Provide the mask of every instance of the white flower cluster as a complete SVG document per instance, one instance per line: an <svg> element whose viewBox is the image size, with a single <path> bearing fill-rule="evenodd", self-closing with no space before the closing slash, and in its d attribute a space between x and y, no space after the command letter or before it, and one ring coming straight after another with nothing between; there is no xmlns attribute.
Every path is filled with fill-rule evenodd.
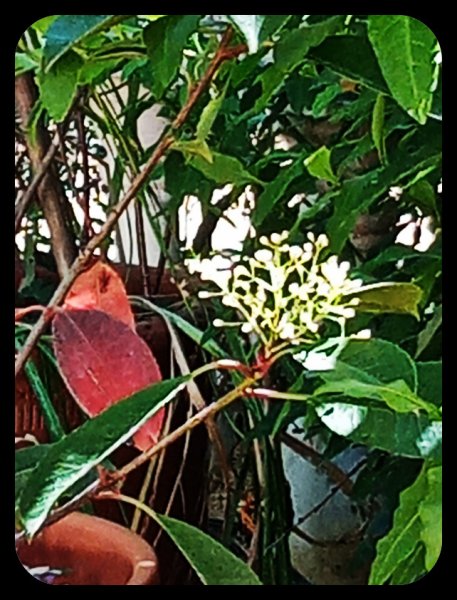
<svg viewBox="0 0 457 600"><path fill-rule="evenodd" d="M241 320L237 322L226 323L218 319L213 323L217 326L241 326L242 332L258 334L266 353L272 353L289 345L313 342L319 338L320 325L325 320L334 320L343 327L345 320L355 316L355 306L359 303L357 298L348 299L344 297L361 287L362 281L348 279L349 262L338 263L337 256L331 256L324 262L319 261L321 251L328 246L328 238L323 233L316 238L313 233L308 233L308 241L301 246L287 244L288 231L259 238L263 248L256 251L253 257L244 257L234 268L230 276L218 284L222 291L217 293L201 292L200 297L220 296L224 305L235 308Z"/></svg>

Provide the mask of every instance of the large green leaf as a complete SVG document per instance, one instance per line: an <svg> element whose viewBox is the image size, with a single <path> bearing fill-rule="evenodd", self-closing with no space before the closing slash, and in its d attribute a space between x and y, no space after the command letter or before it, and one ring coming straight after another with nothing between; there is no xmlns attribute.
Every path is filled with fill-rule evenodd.
<svg viewBox="0 0 457 600"><path fill-rule="evenodd" d="M155 384L112 406L96 417L88 421L55 444L32 473L22 494L19 507L21 520L26 533L30 537L36 533L61 495L82 478L113 451L132 436L144 423L183 389L188 379L181 377Z"/></svg>
<svg viewBox="0 0 457 600"><path fill-rule="evenodd" d="M417 552L417 546L422 542L426 544L426 563L428 570L434 565L439 554L441 543L441 512L440 487L439 482L441 469L437 467L428 469L426 463L414 484L400 494L400 504L395 512L392 529L378 543L376 549L377 554L370 573L369 583L373 585L381 585L389 581L397 569L400 563ZM411 582L420 577L423 573L421 570ZM431 532L433 539L428 538ZM427 543L431 544L427 549ZM427 561L433 557L433 561Z"/></svg>
<svg viewBox="0 0 457 600"><path fill-rule="evenodd" d="M229 15L231 20L241 32L245 38L248 46L249 53L253 54L258 51L259 39L259 34L263 24L265 17L264 15Z"/></svg>
<svg viewBox="0 0 457 600"><path fill-rule="evenodd" d="M247 565L218 542L195 527L176 519L155 513L154 517L175 543L194 569L203 583L207 585L263 585L256 575Z"/></svg>
<svg viewBox="0 0 457 600"><path fill-rule="evenodd" d="M20 52L15 52L15 75L16 77L24 73L32 70L35 71L38 67L38 62L28 54Z"/></svg>
<svg viewBox="0 0 457 600"><path fill-rule="evenodd" d="M441 421L431 421L425 414L407 413L398 413L386 407L363 404L357 404L352 400L339 396L338 401L321 404L316 407L316 412L323 423L332 431L339 435L349 438L354 442L402 456L414 458L425 458L438 463L441 462L442 448Z"/></svg>
<svg viewBox="0 0 457 600"><path fill-rule="evenodd" d="M43 52L43 58L47 72L57 60L62 57L64 53L82 41L90 35L106 29L128 17L126 15L59 15L51 24L46 32L46 41Z"/></svg>
<svg viewBox="0 0 457 600"><path fill-rule="evenodd" d="M436 563L440 555L442 544L442 466L427 468L426 475L428 487L428 492L420 505L419 510L421 521L423 525L421 536L426 548L425 562L426 568L430 571Z"/></svg>
<svg viewBox="0 0 457 600"><path fill-rule="evenodd" d="M250 183L264 184L245 169L241 162L237 158L221 154L217 152L211 152L212 156L212 162L209 162L201 156L197 155L190 155L189 164L195 169L201 172L204 176L218 184L224 185L230 183L237 185L244 185Z"/></svg>
<svg viewBox="0 0 457 600"><path fill-rule="evenodd" d="M256 79L262 84L262 93L251 112L256 114L265 108L273 95L283 83L289 73L305 60L307 54L312 47L317 46L328 36L334 34L342 28L344 23L344 16L333 16L319 23L292 30L283 35L274 50L274 62Z"/></svg>
<svg viewBox="0 0 457 600"><path fill-rule="evenodd" d="M63 121L67 114L71 106L77 90L79 72L84 63L80 56L72 51L65 53L62 57L53 63L50 69L45 73L40 73L38 80L41 93L40 97L43 105L47 110L50 116L57 122Z"/></svg>
<svg viewBox="0 0 457 600"><path fill-rule="evenodd" d="M434 59L437 52L437 41L431 30L422 22L412 17L401 15L371 15L368 20L368 35L378 59L381 70L393 96L402 107L415 119L422 124L426 122L432 103L436 66Z"/></svg>
<svg viewBox="0 0 457 600"><path fill-rule="evenodd" d="M401 413L405 413L417 411L421 409L436 419L440 419L440 415L435 406L423 400L413 393L403 380L396 380L386 384L375 384L349 378L329 382L319 387L314 393L314 397L331 394L343 394L349 397L359 399L369 399L385 403L388 407L397 412Z"/></svg>
<svg viewBox="0 0 457 600"><path fill-rule="evenodd" d="M418 306L422 296L422 290L417 286L411 283L377 283L364 286L357 291L348 296L359 298L360 303L357 307L357 311L379 313L386 313L409 314L414 316L419 320Z"/></svg>
<svg viewBox="0 0 457 600"><path fill-rule="evenodd" d="M390 582L391 585L406 585L417 581L422 575L426 573L425 560L425 548L422 543L418 543L413 552L397 565L397 567L393 573Z"/></svg>
<svg viewBox="0 0 457 600"><path fill-rule="evenodd" d="M412 391L417 391L418 380L415 363L407 352L392 342L381 339L371 339L369 340L350 340L338 357L334 370L320 373L321 378L325 381L337 381L342 378L351 377L367 383L388 383L400 379L404 380Z"/></svg>
<svg viewBox="0 0 457 600"><path fill-rule="evenodd" d="M309 57L327 66L339 74L362 84L380 93L390 93L379 67L376 57L370 44L366 38L353 35L346 35L342 36L330 36L321 44L317 47L310 50Z"/></svg>
<svg viewBox="0 0 457 600"><path fill-rule="evenodd" d="M201 15L173 15L150 23L144 31L144 40L151 63L153 78L152 89L157 98L161 97L168 86L176 76L182 60L182 54L190 34L196 30Z"/></svg>
<svg viewBox="0 0 457 600"><path fill-rule="evenodd" d="M291 164L282 168L274 180L265 185L265 189L258 197L255 208L252 215L253 224L257 227L261 225L264 220L270 213L276 204L280 201L290 184L303 173L304 169L303 161L307 154L301 155Z"/></svg>

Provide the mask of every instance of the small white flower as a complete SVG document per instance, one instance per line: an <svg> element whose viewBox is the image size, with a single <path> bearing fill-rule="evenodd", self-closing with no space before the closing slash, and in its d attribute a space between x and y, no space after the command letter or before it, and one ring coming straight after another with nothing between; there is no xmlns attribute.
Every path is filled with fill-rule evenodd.
<svg viewBox="0 0 457 600"><path fill-rule="evenodd" d="M328 247L329 243L329 240L326 234L320 234L317 239L317 240L316 244L320 246L322 248Z"/></svg>
<svg viewBox="0 0 457 600"><path fill-rule="evenodd" d="M233 275L236 277L239 277L243 275L248 277L252 276L251 275L249 271L245 266L241 265L237 265L233 271Z"/></svg>
<svg viewBox="0 0 457 600"><path fill-rule="evenodd" d="M321 266L321 271L324 276L329 282L333 287L337 288L341 287L345 280L350 266L348 262L344 262L338 265L338 261L337 256L333 255L325 262Z"/></svg>
<svg viewBox="0 0 457 600"><path fill-rule="evenodd" d="M289 249L289 253L291 257L291 258L296 259L300 258L304 253L301 247L296 245L295 246L291 246Z"/></svg>
<svg viewBox="0 0 457 600"><path fill-rule="evenodd" d="M347 320L356 316L356 312L353 308L347 307L343 309L343 315Z"/></svg>
<svg viewBox="0 0 457 600"><path fill-rule="evenodd" d="M267 236L261 236L259 240L261 244L265 245L269 245L269 238L268 240Z"/></svg>
<svg viewBox="0 0 457 600"><path fill-rule="evenodd" d="M282 240L281 235L278 233L272 233L270 237L272 243L275 244L280 244Z"/></svg>
<svg viewBox="0 0 457 600"><path fill-rule="evenodd" d="M222 303L226 306L233 307L238 307L239 303L235 296L231 294L226 294L228 295L224 295L222 299Z"/></svg>
<svg viewBox="0 0 457 600"><path fill-rule="evenodd" d="M242 328L241 326L241 331L244 333L248 333L252 332L253 329L251 324L249 323L243 323Z"/></svg>
<svg viewBox="0 0 457 600"><path fill-rule="evenodd" d="M312 371L326 371L334 369L336 363L336 359L333 355L328 356L322 352L309 352L303 364L306 369Z"/></svg>
<svg viewBox="0 0 457 600"><path fill-rule="evenodd" d="M309 242L307 242L303 244L303 248L305 252L306 253L311 255L312 257L313 251L313 244Z"/></svg>
<svg viewBox="0 0 457 600"><path fill-rule="evenodd" d="M282 339L292 339L295 335L295 329L292 323L288 322L280 329L279 336Z"/></svg>
<svg viewBox="0 0 457 600"><path fill-rule="evenodd" d="M254 256L256 260L263 263L267 263L271 261L273 257L273 253L270 250L264 249L255 252Z"/></svg>
<svg viewBox="0 0 457 600"><path fill-rule="evenodd" d="M294 282L289 285L288 290L291 294L296 294L299 292L299 288L300 288L299 284L295 282Z"/></svg>
<svg viewBox="0 0 457 600"><path fill-rule="evenodd" d="M314 243L315 241L315 236L313 232L308 232L307 235L307 237L309 241Z"/></svg>
<svg viewBox="0 0 457 600"><path fill-rule="evenodd" d="M225 322L223 320L219 319L214 319L213 321L213 325L216 327L221 327L225 326Z"/></svg>
<svg viewBox="0 0 457 600"><path fill-rule="evenodd" d="M211 297L213 295L206 291L201 291L198 293L198 297L202 299L206 299Z"/></svg>

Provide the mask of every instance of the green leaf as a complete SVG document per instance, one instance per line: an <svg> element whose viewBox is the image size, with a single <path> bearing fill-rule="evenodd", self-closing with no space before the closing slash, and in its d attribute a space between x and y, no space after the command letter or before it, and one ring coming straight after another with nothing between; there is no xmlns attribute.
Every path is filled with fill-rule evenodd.
<svg viewBox="0 0 457 600"><path fill-rule="evenodd" d="M190 166L203 174L204 176L218 184L224 185L230 183L237 185L244 185L250 183L264 184L245 169L241 162L237 158L221 154L217 152L212 152L213 159L211 163L200 156L192 156L189 161Z"/></svg>
<svg viewBox="0 0 457 600"><path fill-rule="evenodd" d="M39 529L59 497L86 475L89 471L134 434L136 430L161 408L175 397L184 388L188 378L181 377L157 383L112 406L96 417L88 421L55 444L41 461L28 479L28 483L21 496L19 509L21 521L28 537L32 537Z"/></svg>
<svg viewBox="0 0 457 600"><path fill-rule="evenodd" d="M441 468L437 467L428 468L425 462L420 474L414 483L400 494L400 503L394 514L393 526L389 533L380 540L376 547L376 557L371 569L369 584L374 585L382 585L389 581L398 568L399 564L417 553L417 546L424 542L426 546L426 569L432 568L439 556L441 545ZM415 578L419 578L424 572L419 572Z"/></svg>
<svg viewBox="0 0 457 600"><path fill-rule="evenodd" d="M163 19L154 22L148 25L144 31L143 37L151 63L153 78L153 84L152 89L155 96L160 98L177 74L182 60L182 54L191 33L195 31L201 16L196 15L174 16L167 16Z"/></svg>
<svg viewBox="0 0 457 600"><path fill-rule="evenodd" d="M59 60L53 62L52 67L45 73L40 73L38 81L41 93L41 102L48 112L52 119L59 123L64 120L71 106L77 90L79 72L83 64L83 60L74 52L70 51L65 53Z"/></svg>
<svg viewBox="0 0 457 600"><path fill-rule="evenodd" d="M211 99L202 111L199 120L196 131L196 138L200 140L207 140L211 132L211 130L223 103L227 87L227 85L224 90Z"/></svg>
<svg viewBox="0 0 457 600"><path fill-rule="evenodd" d="M377 150L381 164L386 163L386 152L384 128L385 104L385 98L383 94L378 94L373 110L371 130L374 145Z"/></svg>
<svg viewBox="0 0 457 600"><path fill-rule="evenodd" d="M426 548L425 565L429 572L436 563L441 552L442 542L442 466L427 468L426 475L428 487L428 492L420 504L419 509L420 518L423 526L421 536Z"/></svg>
<svg viewBox="0 0 457 600"><path fill-rule="evenodd" d="M331 152L326 146L323 146L305 159L304 164L310 174L314 177L336 184L338 183L338 179L334 173L330 162Z"/></svg>
<svg viewBox="0 0 457 600"><path fill-rule="evenodd" d="M338 83L327 86L322 92L317 95L313 103L311 108L313 117L318 118L324 116L325 110L332 101L334 99L342 93L341 85Z"/></svg>
<svg viewBox="0 0 457 600"><path fill-rule="evenodd" d="M310 58L328 67L340 75L363 85L380 93L389 94L389 89L384 79L380 69L372 47L366 38L353 35L342 35L338 36L330 36L321 44L317 48L313 48L309 53Z"/></svg>
<svg viewBox="0 0 457 600"><path fill-rule="evenodd" d="M357 310L362 312L385 313L408 314L412 315L419 319L418 306L422 296L422 290L414 284L410 283L378 283L364 286L355 292L348 295L348 297L356 297L360 299L360 303L357 307Z"/></svg>
<svg viewBox="0 0 457 600"><path fill-rule="evenodd" d="M228 15L231 20L241 32L245 38L248 46L249 54L253 54L257 52L259 43L259 34L263 24L265 17L264 15Z"/></svg>
<svg viewBox="0 0 457 600"><path fill-rule="evenodd" d="M419 333L417 347L415 357L417 359L427 347L442 324L442 307L440 304L436 309L431 319L427 323L423 330Z"/></svg>
<svg viewBox="0 0 457 600"><path fill-rule="evenodd" d="M418 376L418 393L422 398L438 407L442 405L442 361L431 361L429 362L418 362L416 365Z"/></svg>
<svg viewBox="0 0 457 600"><path fill-rule="evenodd" d="M421 124L426 122L428 113L431 109L436 67L434 60L436 53L437 41L431 30L422 22L412 17L400 15L370 15L368 19L368 35L379 62L380 68L394 98L407 113Z"/></svg>
<svg viewBox="0 0 457 600"><path fill-rule="evenodd" d="M386 407L362 404L357 404L352 400L339 397L339 401L320 404L315 409L320 419L329 429L337 434L348 438L354 442L402 456L432 460L437 463L441 463L442 451L441 423L437 421L431 421L425 414L407 413L398 413Z"/></svg>
<svg viewBox="0 0 457 600"><path fill-rule="evenodd" d="M413 393L403 380L397 380L384 385L369 383L354 379L347 378L336 381L332 381L322 385L314 391L314 397L331 394L343 394L349 397L359 399L370 399L385 403L388 407L397 412L402 413L413 412L421 409L436 419L440 419L440 415L435 406L423 400Z"/></svg>
<svg viewBox="0 0 457 600"><path fill-rule="evenodd" d="M43 57L45 65L46 71L49 71L54 63L60 59L68 50L82 41L87 37L93 34L108 28L115 24L120 22L125 19L128 15L59 15L52 23L47 30L46 35L46 41L43 52Z"/></svg>
<svg viewBox="0 0 457 600"><path fill-rule="evenodd" d="M344 23L344 16L333 16L315 25L310 25L290 31L283 35L274 50L274 62L256 80L262 84L262 93L251 112L256 115L268 105L270 99L281 86L289 73L305 60L307 54L312 47L317 46L328 36L334 34L342 28Z"/></svg>
<svg viewBox="0 0 457 600"><path fill-rule="evenodd" d="M213 156L211 151L204 139L195 139L197 140L183 141L177 141L172 144L171 149L181 152L184 156L188 162L193 157L200 157L209 163L213 163Z"/></svg>
<svg viewBox="0 0 457 600"><path fill-rule="evenodd" d="M439 214L437 207L435 191L430 183L426 179L422 179L407 188L407 198L411 201L426 215L432 215L438 218Z"/></svg>
<svg viewBox="0 0 457 600"><path fill-rule="evenodd" d="M99 59L97 60L89 61L84 64L79 73L79 78L78 83L81 85L89 85L95 83L100 83L116 70L116 67L122 62L121 59Z"/></svg>
<svg viewBox="0 0 457 600"><path fill-rule="evenodd" d="M234 555L221 544L195 527L179 520L154 513L154 518L167 533L177 546L194 569L203 583L207 585L263 585L256 575L250 567Z"/></svg>
<svg viewBox="0 0 457 600"><path fill-rule="evenodd" d="M412 391L417 391L418 379L415 364L409 354L397 345L389 341L381 339L353 340L349 341L340 354L333 370L319 374L324 381L332 381L347 377L355 378L368 383L388 383L402 378Z"/></svg>
<svg viewBox="0 0 457 600"><path fill-rule="evenodd" d="M423 575L426 573L425 562L425 548L422 543L418 543L413 552L404 560L399 563L396 569L393 573L390 582L391 585L404 585L412 583L418 580Z"/></svg>
<svg viewBox="0 0 457 600"><path fill-rule="evenodd" d="M39 65L37 61L27 54L19 52L15 52L15 75L16 77L31 70L36 71Z"/></svg>
<svg viewBox="0 0 457 600"><path fill-rule="evenodd" d="M303 164L304 156L300 155L293 163L282 168L274 180L265 185L265 189L259 196L257 200L256 205L251 218L254 225L258 227L262 224L265 219L271 212L276 204L281 200L283 195L287 190L290 184L298 177L304 173Z"/></svg>

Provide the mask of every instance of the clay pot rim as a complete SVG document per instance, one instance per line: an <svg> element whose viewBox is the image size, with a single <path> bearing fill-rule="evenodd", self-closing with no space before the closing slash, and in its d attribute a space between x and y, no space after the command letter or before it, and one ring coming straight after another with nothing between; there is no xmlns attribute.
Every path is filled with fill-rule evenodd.
<svg viewBox="0 0 457 600"><path fill-rule="evenodd" d="M73 512L51 525L35 538L42 541L47 537L52 540L51 545L58 549L58 541L60 537L67 539L69 545L75 548L75 554L79 549L83 554L85 546L89 549L91 541L106 542L110 550L126 558L132 568L132 573L124 585L145 585L158 583L158 560L154 550L145 540L125 527L114 522L96 516L78 512ZM80 530L82 535L75 535L76 530ZM18 548L24 543L20 541Z"/></svg>

